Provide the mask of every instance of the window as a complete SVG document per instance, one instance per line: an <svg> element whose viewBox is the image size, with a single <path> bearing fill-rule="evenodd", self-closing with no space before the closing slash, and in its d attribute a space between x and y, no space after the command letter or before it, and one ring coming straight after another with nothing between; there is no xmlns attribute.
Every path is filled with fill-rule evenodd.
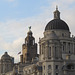
<svg viewBox="0 0 75 75"><path fill-rule="evenodd" d="M49 57L51 57L51 46L49 49Z"/></svg>
<svg viewBox="0 0 75 75"><path fill-rule="evenodd" d="M70 51L69 52L70 54Z"/></svg>
<svg viewBox="0 0 75 75"><path fill-rule="evenodd" d="M55 74L58 75L58 73Z"/></svg>
<svg viewBox="0 0 75 75"><path fill-rule="evenodd" d="M58 69L58 65L56 65L56 69Z"/></svg>
<svg viewBox="0 0 75 75"><path fill-rule="evenodd" d="M58 58L58 51L56 46L55 48L55 56L57 60Z"/></svg>
<svg viewBox="0 0 75 75"><path fill-rule="evenodd" d="M63 46L63 52L64 50L64 44Z"/></svg>
<svg viewBox="0 0 75 75"><path fill-rule="evenodd" d="M63 42L63 51L67 50L66 49L66 42Z"/></svg>
<svg viewBox="0 0 75 75"><path fill-rule="evenodd" d="M40 46L40 55L41 53L41 44Z"/></svg>
<svg viewBox="0 0 75 75"><path fill-rule="evenodd" d="M68 53L70 50L70 43L68 43Z"/></svg>
<svg viewBox="0 0 75 75"><path fill-rule="evenodd" d="M29 72L30 74L30 69Z"/></svg>
<svg viewBox="0 0 75 75"><path fill-rule="evenodd" d="M48 73L48 75L51 75L51 73Z"/></svg>
<svg viewBox="0 0 75 75"><path fill-rule="evenodd" d="M51 65L48 65L48 69L51 69Z"/></svg>
<svg viewBox="0 0 75 75"><path fill-rule="evenodd" d="M25 74L27 74L27 71L25 71Z"/></svg>
<svg viewBox="0 0 75 75"><path fill-rule="evenodd" d="M74 69L74 65L73 64L69 64L68 66L67 64L67 69Z"/></svg>

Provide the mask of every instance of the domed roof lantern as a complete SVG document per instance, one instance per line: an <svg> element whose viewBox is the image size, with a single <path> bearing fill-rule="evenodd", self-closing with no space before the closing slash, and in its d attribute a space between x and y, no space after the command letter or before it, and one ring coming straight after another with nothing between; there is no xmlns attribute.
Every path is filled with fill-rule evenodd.
<svg viewBox="0 0 75 75"><path fill-rule="evenodd" d="M60 19L60 13L58 9L58 6L56 6L56 10L54 12L54 19Z"/></svg>

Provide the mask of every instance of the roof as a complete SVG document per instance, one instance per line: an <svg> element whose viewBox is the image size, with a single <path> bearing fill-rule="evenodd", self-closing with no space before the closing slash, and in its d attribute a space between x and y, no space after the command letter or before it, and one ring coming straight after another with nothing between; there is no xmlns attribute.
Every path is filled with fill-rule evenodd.
<svg viewBox="0 0 75 75"><path fill-rule="evenodd" d="M3 60L10 60L11 58L6 51L3 56L0 58Z"/></svg>
<svg viewBox="0 0 75 75"><path fill-rule="evenodd" d="M55 19L51 20L47 25L46 24L45 31L48 30L54 30L54 29L58 30L59 29L64 30L68 30L69 32L69 27L68 26L63 20L59 19Z"/></svg>
<svg viewBox="0 0 75 75"><path fill-rule="evenodd" d="M58 29L63 30L68 30L69 32L69 28L67 24L66 25L66 21L65 23L64 21L60 19L60 13L58 9L58 7L56 7L56 10L54 12L54 19L52 20L46 25L45 30L45 31L48 30L60 30Z"/></svg>

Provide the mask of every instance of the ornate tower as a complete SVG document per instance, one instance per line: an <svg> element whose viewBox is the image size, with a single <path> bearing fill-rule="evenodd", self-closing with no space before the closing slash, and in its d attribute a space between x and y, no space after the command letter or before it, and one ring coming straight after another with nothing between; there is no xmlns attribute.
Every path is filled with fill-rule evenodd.
<svg viewBox="0 0 75 75"><path fill-rule="evenodd" d="M6 51L4 55L2 55L0 62L0 75L3 74L4 74L13 70L14 62L14 58L10 56L9 56L7 52Z"/></svg>
<svg viewBox="0 0 75 75"><path fill-rule="evenodd" d="M33 34L31 30L31 28L30 26L28 33L27 32L27 37L25 39L25 44L22 45L22 50L21 61L22 63L31 62L33 58L34 59L36 56L37 58L37 43L35 43L35 38L31 35Z"/></svg>

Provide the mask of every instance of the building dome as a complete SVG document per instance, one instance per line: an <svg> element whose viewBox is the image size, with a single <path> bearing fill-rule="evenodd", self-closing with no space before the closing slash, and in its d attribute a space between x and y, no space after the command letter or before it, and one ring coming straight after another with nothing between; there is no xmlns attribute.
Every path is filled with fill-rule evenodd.
<svg viewBox="0 0 75 75"><path fill-rule="evenodd" d="M45 30L45 31L48 30L68 30L69 32L69 27L68 26L64 21L60 19L60 12L59 12L57 7L56 6L56 11L54 11L54 19L52 20L46 25Z"/></svg>
<svg viewBox="0 0 75 75"><path fill-rule="evenodd" d="M5 54L0 58L3 60L7 60L11 59L7 52L5 52Z"/></svg>
<svg viewBox="0 0 75 75"><path fill-rule="evenodd" d="M51 20L47 25L46 24L45 31L48 30L52 30L57 29L55 30L59 29L64 30L68 30L69 32L69 27L68 26L63 20L59 19L55 19Z"/></svg>

